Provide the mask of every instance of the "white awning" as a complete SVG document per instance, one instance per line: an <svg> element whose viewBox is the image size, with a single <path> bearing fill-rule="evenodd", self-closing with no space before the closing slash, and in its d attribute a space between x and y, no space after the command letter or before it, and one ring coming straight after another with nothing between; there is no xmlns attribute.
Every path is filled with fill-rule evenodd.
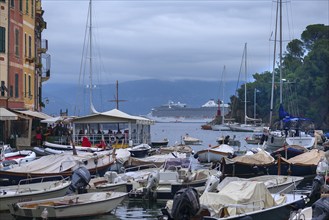
<svg viewBox="0 0 329 220"><path fill-rule="evenodd" d="M18 116L14 113L4 108L0 108L0 120L4 121L9 120L17 120L18 118Z"/></svg>
<svg viewBox="0 0 329 220"><path fill-rule="evenodd" d="M42 112L33 111L29 110L24 110L26 111L15 111L18 113L30 116L41 119L45 119L52 118L52 117Z"/></svg>

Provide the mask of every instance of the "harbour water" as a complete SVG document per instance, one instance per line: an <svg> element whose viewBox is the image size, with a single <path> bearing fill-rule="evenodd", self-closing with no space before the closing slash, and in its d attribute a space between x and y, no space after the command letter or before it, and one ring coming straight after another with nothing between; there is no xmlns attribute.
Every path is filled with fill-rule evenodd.
<svg viewBox="0 0 329 220"><path fill-rule="evenodd" d="M195 152L207 147L216 145L216 139L219 137L228 135L232 138L234 137L241 142L241 149L246 148L257 147L257 145L248 145L244 140L247 136L251 137L252 133L244 132L217 131L205 130L201 130L201 123L157 123L151 127L151 137L152 141L164 140L164 138L168 138L170 147L171 146L182 142L182 136L188 134L191 136L202 140L204 144L200 145L191 146ZM152 202L139 200L131 200L127 199L110 213L103 215L84 218L78 218L80 219L103 220L133 219L135 220L140 219L147 220L157 219L161 214L161 210L165 205L165 201ZM10 220L14 219L9 212L2 212L0 215L0 220ZM306 182L303 187L309 187L309 182Z"/></svg>

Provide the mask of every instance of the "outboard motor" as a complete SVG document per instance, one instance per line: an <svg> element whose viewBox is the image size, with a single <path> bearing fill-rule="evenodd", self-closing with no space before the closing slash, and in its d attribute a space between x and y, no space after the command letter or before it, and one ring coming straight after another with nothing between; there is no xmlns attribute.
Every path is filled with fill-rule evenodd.
<svg viewBox="0 0 329 220"><path fill-rule="evenodd" d="M323 197L316 201L312 206L312 220L325 220L329 219L329 198L327 197Z"/></svg>
<svg viewBox="0 0 329 220"><path fill-rule="evenodd" d="M147 180L147 185L143 190L144 197L147 197L149 199L156 199L157 195L156 194L156 190L159 184L160 175L158 171L153 171L155 172L150 173Z"/></svg>
<svg viewBox="0 0 329 220"><path fill-rule="evenodd" d="M71 183L69 187L69 192L68 190L67 194L70 194L77 191L79 195L80 194L85 193L87 192L86 187L88 185L91 178L91 177L90 173L88 169L84 167L79 167L78 169L74 170L74 171L71 178Z"/></svg>
<svg viewBox="0 0 329 220"><path fill-rule="evenodd" d="M193 188L186 188L179 190L175 195L173 200L173 204L171 213L171 217L176 220L189 220L199 212L200 208L199 196L197 190Z"/></svg>
<svg viewBox="0 0 329 220"><path fill-rule="evenodd" d="M312 184L312 188L311 192L308 197L310 198L311 202L313 202L319 199L321 195L321 191L322 187L324 184L324 176L320 175L317 175L314 179Z"/></svg>
<svg viewBox="0 0 329 220"><path fill-rule="evenodd" d="M218 184L220 183L220 178L222 175L223 174L219 171L216 175L212 175L207 181L205 185L205 189L204 192L216 192Z"/></svg>

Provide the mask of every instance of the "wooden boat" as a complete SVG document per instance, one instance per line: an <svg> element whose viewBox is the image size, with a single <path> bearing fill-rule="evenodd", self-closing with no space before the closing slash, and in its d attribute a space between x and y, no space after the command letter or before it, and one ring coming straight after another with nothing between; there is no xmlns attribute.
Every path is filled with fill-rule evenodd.
<svg viewBox="0 0 329 220"><path fill-rule="evenodd" d="M119 192L97 192L93 193L90 193L74 195L70 195L62 197L26 202L21 202L13 204L9 207L10 212L13 216L22 217L39 218L41 217L45 219L50 218L66 218L81 217L98 215L110 212L118 206L126 197L127 193Z"/></svg>
<svg viewBox="0 0 329 220"><path fill-rule="evenodd" d="M244 155L233 157L235 158L224 158L224 159L221 164L221 170L225 177L226 176L249 177L257 176L262 175L268 174L268 168L275 163L275 159L267 152L261 149L259 149L259 151L255 153L250 154L248 153Z"/></svg>
<svg viewBox="0 0 329 220"><path fill-rule="evenodd" d="M307 149L301 146L297 145L289 145L278 149L272 152L271 155L272 156L276 159L277 159L279 155L283 158L288 159L289 159L296 156L304 153L308 151Z"/></svg>
<svg viewBox="0 0 329 220"><path fill-rule="evenodd" d="M201 150L197 152L194 156L196 158L197 158L200 163L221 162L220 161L225 157L232 157L234 154L234 148L226 144L221 144L221 145Z"/></svg>
<svg viewBox="0 0 329 220"><path fill-rule="evenodd" d="M26 179L26 177L35 178L33 177L56 176L60 175L64 177L71 176L74 170L82 166L86 167L89 171L91 175L103 176L104 174L114 162L112 155L109 155L109 153L104 151L104 152L93 153L89 153L85 152L82 154L75 155L69 154L56 154L52 155L44 156L38 159L25 164L22 166L17 165L6 170L0 170L0 174L1 178L0 185L11 185L18 184L21 179Z"/></svg>
<svg viewBox="0 0 329 220"><path fill-rule="evenodd" d="M60 196L64 196L68 189L71 183L68 178L64 179L64 178L60 176L57 176L52 178L58 178L61 180L53 181L47 181L48 177L42 178L36 178L33 180L31 179L21 180L18 185L7 186L5 187L1 187L0 194L0 211L9 210L8 205L14 203L26 201L31 201L35 200L46 199ZM36 183L28 183L31 181L39 181Z"/></svg>
<svg viewBox="0 0 329 220"><path fill-rule="evenodd" d="M307 176L311 177L316 175L316 170L317 166L321 159L325 157L325 155L324 151L315 149L312 149L312 150L291 158L290 159L286 159L282 157L279 158L276 163L275 163L268 167L268 173L274 175L279 174L284 175L303 176Z"/></svg>

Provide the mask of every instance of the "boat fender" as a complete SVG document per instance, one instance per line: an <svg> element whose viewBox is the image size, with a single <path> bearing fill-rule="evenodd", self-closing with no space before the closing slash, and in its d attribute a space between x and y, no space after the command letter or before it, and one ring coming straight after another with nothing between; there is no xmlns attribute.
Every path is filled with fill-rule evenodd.
<svg viewBox="0 0 329 220"><path fill-rule="evenodd" d="M40 217L43 219L48 219L48 212L47 208L43 208L45 209L43 210Z"/></svg>
<svg viewBox="0 0 329 220"><path fill-rule="evenodd" d="M110 136L110 141L111 143L115 143L116 141L116 137L114 136Z"/></svg>

